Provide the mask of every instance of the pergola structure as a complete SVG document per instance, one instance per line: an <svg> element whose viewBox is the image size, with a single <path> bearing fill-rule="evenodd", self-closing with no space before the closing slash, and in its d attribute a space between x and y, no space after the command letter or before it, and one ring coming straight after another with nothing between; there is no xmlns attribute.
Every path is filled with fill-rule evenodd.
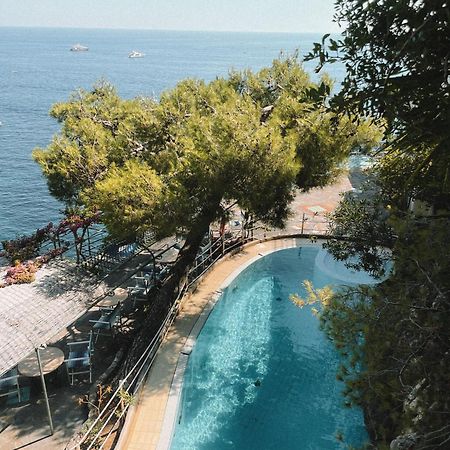
<svg viewBox="0 0 450 450"><path fill-rule="evenodd" d="M54 261L39 270L33 283L8 286L0 289L0 376L15 366L31 353L35 352L40 368L39 349L62 334L67 332L67 328L86 312L104 293L99 287L99 279L80 271L74 263L65 260L61 263ZM49 418L51 433L53 428L44 379L41 368L41 377Z"/></svg>

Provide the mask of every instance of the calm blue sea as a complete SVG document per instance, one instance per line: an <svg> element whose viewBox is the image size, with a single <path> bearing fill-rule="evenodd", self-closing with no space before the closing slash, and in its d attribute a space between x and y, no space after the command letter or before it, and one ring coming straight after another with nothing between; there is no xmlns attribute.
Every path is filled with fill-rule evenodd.
<svg viewBox="0 0 450 450"><path fill-rule="evenodd" d="M164 90L172 87L182 78L193 77L210 80L219 75L226 75L230 68L242 69L247 68L258 69L267 65L283 51L290 53L297 49L304 55L322 35L304 34L183 32L165 31L21 28L0 28L0 240L12 238L58 219L62 205L50 196L39 168L31 159L31 151L38 146L46 146L58 129L58 124L47 115L52 103L66 100L71 92L78 88L90 88L97 80L104 78L113 83L121 96L128 98L139 96L157 96ZM70 47L77 43L88 46L89 52L70 52ZM127 54L133 50L144 52L146 57L138 59L130 59ZM333 68L332 76L338 80L343 78L343 68ZM305 67L312 72L314 64L309 62Z"/></svg>

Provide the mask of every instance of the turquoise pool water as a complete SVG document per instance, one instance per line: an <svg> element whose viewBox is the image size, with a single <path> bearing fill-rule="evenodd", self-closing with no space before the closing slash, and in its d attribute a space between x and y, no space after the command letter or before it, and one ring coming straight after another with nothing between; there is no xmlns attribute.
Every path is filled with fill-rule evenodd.
<svg viewBox="0 0 450 450"><path fill-rule="evenodd" d="M342 263L337 263L325 252L317 247L304 247L278 251L261 258L238 275L224 291L202 330L191 354L185 374L179 414L171 446L171 450L262 450L266 449L289 450L316 450L341 449L363 444L367 439L361 410L343 407L342 384L335 379L339 358L334 348L319 328L317 318L307 309L298 309L288 298L294 292L302 293L301 282L305 279L311 280L316 287L356 282L374 282L369 276L346 270ZM343 444L336 439L337 433L344 436Z"/></svg>

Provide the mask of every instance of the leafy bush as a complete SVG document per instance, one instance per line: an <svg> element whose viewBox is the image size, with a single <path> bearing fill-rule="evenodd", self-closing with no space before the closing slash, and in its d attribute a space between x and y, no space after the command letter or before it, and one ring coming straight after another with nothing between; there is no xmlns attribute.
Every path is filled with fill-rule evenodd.
<svg viewBox="0 0 450 450"><path fill-rule="evenodd" d="M22 264L20 261L16 261L15 265L7 269L5 280L5 285L29 283L33 282L35 279L35 274L41 265L42 264L31 261Z"/></svg>
<svg viewBox="0 0 450 450"><path fill-rule="evenodd" d="M29 236L22 236L16 239L2 241L3 251L1 256L4 256L12 262L17 260L21 261L25 261L37 256L42 243L49 238L49 234L53 230L53 225L51 222L43 228L35 230L37 231Z"/></svg>

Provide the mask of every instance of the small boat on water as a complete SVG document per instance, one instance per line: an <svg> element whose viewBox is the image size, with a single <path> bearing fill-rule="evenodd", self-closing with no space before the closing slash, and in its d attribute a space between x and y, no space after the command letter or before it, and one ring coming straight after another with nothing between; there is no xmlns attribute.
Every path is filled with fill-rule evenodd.
<svg viewBox="0 0 450 450"><path fill-rule="evenodd" d="M131 58L141 58L145 56L145 54L141 52L133 50L131 53L129 53L128 57Z"/></svg>
<svg viewBox="0 0 450 450"><path fill-rule="evenodd" d="M83 51L87 51L90 49L86 46L84 46L80 44L76 44L70 48L70 51L78 52Z"/></svg>

